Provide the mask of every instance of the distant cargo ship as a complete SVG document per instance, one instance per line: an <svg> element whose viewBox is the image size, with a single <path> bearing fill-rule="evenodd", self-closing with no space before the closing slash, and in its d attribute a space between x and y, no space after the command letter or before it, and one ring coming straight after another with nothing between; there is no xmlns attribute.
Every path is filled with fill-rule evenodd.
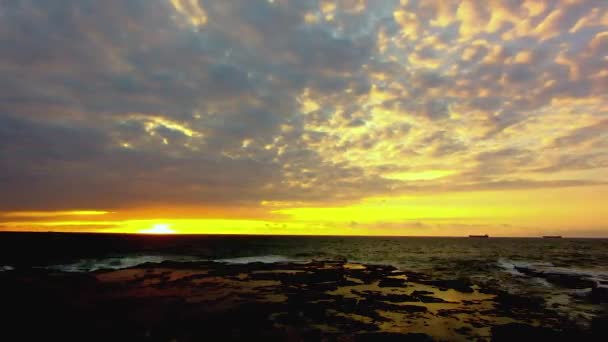
<svg viewBox="0 0 608 342"><path fill-rule="evenodd" d="M559 235L555 235L553 236L544 236L541 238L550 239L560 239L563 237Z"/></svg>
<svg viewBox="0 0 608 342"><path fill-rule="evenodd" d="M470 238L489 238L489 235L485 234L486 235L469 235Z"/></svg>

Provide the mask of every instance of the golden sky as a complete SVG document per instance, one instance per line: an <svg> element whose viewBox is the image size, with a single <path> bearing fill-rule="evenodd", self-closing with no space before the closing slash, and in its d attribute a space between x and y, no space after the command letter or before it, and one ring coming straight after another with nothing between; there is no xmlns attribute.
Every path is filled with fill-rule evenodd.
<svg viewBox="0 0 608 342"><path fill-rule="evenodd" d="M527 236L550 235L608 237L608 2L601 0L491 0L487 1L409 0L368 1L364 0L312 1L280 0L125 0L95 1L3 1L0 10L0 230L169 233L383 235L453 236L485 233L495 236Z"/></svg>

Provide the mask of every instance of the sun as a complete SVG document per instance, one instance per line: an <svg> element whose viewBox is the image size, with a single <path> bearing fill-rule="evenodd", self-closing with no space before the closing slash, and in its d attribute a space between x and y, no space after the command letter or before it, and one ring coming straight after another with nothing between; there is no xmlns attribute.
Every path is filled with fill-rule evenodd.
<svg viewBox="0 0 608 342"><path fill-rule="evenodd" d="M175 234L176 232L175 230L171 229L169 224L156 224L151 227L151 228L140 230L139 229L138 233L145 234Z"/></svg>

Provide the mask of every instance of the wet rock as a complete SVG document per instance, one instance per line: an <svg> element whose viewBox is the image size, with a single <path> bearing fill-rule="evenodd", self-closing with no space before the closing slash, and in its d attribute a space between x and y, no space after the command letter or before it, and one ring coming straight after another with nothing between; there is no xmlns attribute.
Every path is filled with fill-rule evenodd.
<svg viewBox="0 0 608 342"><path fill-rule="evenodd" d="M315 287L319 290L329 290L337 288L339 286L356 285L356 283L351 281L346 280L344 273L340 268L332 268L328 269L312 269L301 272L294 273L286 272L268 272L254 273L250 274L251 279L256 280L274 280L282 282L285 285L306 285L310 287Z"/></svg>
<svg viewBox="0 0 608 342"><path fill-rule="evenodd" d="M456 315L462 314L471 315L473 312L471 310L463 309L441 309L437 311L437 316L450 317L456 317Z"/></svg>
<svg viewBox="0 0 608 342"><path fill-rule="evenodd" d="M396 294L392 293L384 294L379 292L373 291L352 291L354 294L365 297L372 300L378 300L392 302L420 302L419 298L410 295L404 294Z"/></svg>
<svg viewBox="0 0 608 342"><path fill-rule="evenodd" d="M428 275L421 273L410 271L403 271L409 281L418 282L422 282L429 279Z"/></svg>
<svg viewBox="0 0 608 342"><path fill-rule="evenodd" d="M608 336L608 313L606 313L602 316L594 317L591 323L590 335L594 338L597 338L598 342L600 339L600 337L604 339Z"/></svg>
<svg viewBox="0 0 608 342"><path fill-rule="evenodd" d="M381 279L384 276L380 274L368 271L369 270L346 270L346 276L359 280L365 284L370 284Z"/></svg>
<svg viewBox="0 0 608 342"><path fill-rule="evenodd" d="M470 281L466 279L456 279L452 280L433 280L421 281L425 284L434 286L438 288L443 291L449 289L453 289L465 293L470 293L474 292L471 286L472 285Z"/></svg>
<svg viewBox="0 0 608 342"><path fill-rule="evenodd" d="M70 340L93 334L101 340L197 341L202 340L247 340L254 336L267 340L347 340L373 340L427 341L432 339L425 334L394 334L385 332L397 324L416 325L432 335L436 319L449 320L461 328L452 331L472 339L496 323L495 317L506 317L521 321L542 322L546 327L539 328L523 324L493 329L495 340L527 335L551 338L554 332L548 325L559 327L560 336L570 336L572 329L567 330L556 315L552 315L540 298L519 296L492 289L496 296L486 300L495 302L494 306L478 301L462 301L432 313L428 311L426 303L446 302L429 291L406 291L422 284L472 293L468 280L435 280L426 275L375 265L345 267L342 261L316 262L304 264L267 264L259 263L240 265L213 263L175 263L151 264L129 270L121 275L119 271L102 271L90 274L69 274L39 270L0 272L0 282L5 290L0 298L4 308L14 316L4 326L23 321L35 322L44 331L56 331L47 337ZM596 319L592 325L592 333L581 337L606 336L606 320ZM599 288L589 293L600 303L606 300L604 290ZM75 330L69 332L57 331L68 321ZM386 285L396 285L378 289L375 283L384 281ZM343 287L356 285L357 291ZM350 278L361 279L367 286ZM396 278L406 275L408 280ZM137 281L130 279L135 273Z"/></svg>
<svg viewBox="0 0 608 342"><path fill-rule="evenodd" d="M404 334L392 333L363 333L365 334L360 334L355 337L355 342L385 342L400 341L421 342L434 341L431 337L425 334L421 333L408 333Z"/></svg>
<svg viewBox="0 0 608 342"><path fill-rule="evenodd" d="M595 286L595 282L577 275L559 274L548 274L543 277L548 281L553 284L563 287L571 289L581 289L590 288Z"/></svg>
<svg viewBox="0 0 608 342"><path fill-rule="evenodd" d="M368 317L374 321L388 321L390 320L381 315L376 311L379 308L385 308L391 304L379 302L375 302L370 300L358 300L351 298L338 297L335 301L332 306L333 309L336 309L343 313L350 314L356 314L362 316Z"/></svg>
<svg viewBox="0 0 608 342"><path fill-rule="evenodd" d="M496 303L496 308L504 312L519 311L532 311L537 312L542 310L544 306L545 300L539 297L514 295L506 292L499 292L494 299Z"/></svg>
<svg viewBox="0 0 608 342"><path fill-rule="evenodd" d="M362 281L367 284L373 283L373 282L386 279L392 279L397 280L394 278L386 278L397 274L392 273L395 272L396 268L389 266L372 265L368 265L363 269L349 269L345 270L347 276L358 279ZM401 284L405 281L401 279L397 286L402 286Z"/></svg>
<svg viewBox="0 0 608 342"><path fill-rule="evenodd" d="M424 303L450 303L440 298L434 297L431 295L434 293L427 291L413 291L411 295Z"/></svg>
<svg viewBox="0 0 608 342"><path fill-rule="evenodd" d="M469 323L472 324L470 325L477 329L485 327L488 325L486 323L479 321L473 321Z"/></svg>
<svg viewBox="0 0 608 342"><path fill-rule="evenodd" d="M425 306L411 305L400 305L398 309L393 309L394 311L401 312L414 313L427 312L428 310Z"/></svg>
<svg viewBox="0 0 608 342"><path fill-rule="evenodd" d="M455 329L454 331L462 335L467 335L467 336L471 334L473 330L472 328L466 326L462 326L462 327Z"/></svg>
<svg viewBox="0 0 608 342"><path fill-rule="evenodd" d="M369 317L376 321L391 321L378 313L377 310L402 313L419 313L429 311L425 306L413 305L394 304L371 298L367 298L362 300L356 301L356 304L348 306L342 306L341 308L343 312L359 314L360 315Z"/></svg>
<svg viewBox="0 0 608 342"><path fill-rule="evenodd" d="M590 296L593 303L607 303L608 301L608 287L594 287L591 292Z"/></svg>
<svg viewBox="0 0 608 342"><path fill-rule="evenodd" d="M333 269L322 269L320 270L316 270L312 272L308 273L297 273L288 275L290 282L296 282L310 284L323 283L332 282L336 282L344 280L344 274Z"/></svg>
<svg viewBox="0 0 608 342"><path fill-rule="evenodd" d="M508 324L495 326L491 328L492 336L492 341L500 342L501 341L550 341L571 341L583 336L577 336L577 333L573 331L561 331L543 327L537 327L525 324L517 323L510 323Z"/></svg>
<svg viewBox="0 0 608 342"><path fill-rule="evenodd" d="M417 290L412 292L412 295L433 295L434 293L430 291Z"/></svg>
<svg viewBox="0 0 608 342"><path fill-rule="evenodd" d="M380 281L378 285L380 287L401 287L405 286L405 281L404 279L394 278L385 278L381 280Z"/></svg>
<svg viewBox="0 0 608 342"><path fill-rule="evenodd" d="M351 293L361 296L365 297L368 299L385 301L398 303L403 302L411 302L434 303L449 303L442 299L427 295L426 293L432 294L432 292L424 291L414 291L411 295L399 293L383 293L375 291L356 291L356 290Z"/></svg>
<svg viewBox="0 0 608 342"><path fill-rule="evenodd" d="M552 284L562 287L572 289L580 289L591 288L595 286L595 282L591 280L585 278L584 276L575 274L563 273L541 271L537 271L530 268L524 267L515 267L516 270L524 274L529 276L542 278Z"/></svg>

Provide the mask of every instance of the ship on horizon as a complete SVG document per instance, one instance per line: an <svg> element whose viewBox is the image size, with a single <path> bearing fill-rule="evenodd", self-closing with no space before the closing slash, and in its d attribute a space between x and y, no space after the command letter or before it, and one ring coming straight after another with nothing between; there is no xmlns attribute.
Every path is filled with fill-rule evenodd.
<svg viewBox="0 0 608 342"><path fill-rule="evenodd" d="M485 235L469 235L469 238L489 238L489 235L487 234L483 234Z"/></svg>

